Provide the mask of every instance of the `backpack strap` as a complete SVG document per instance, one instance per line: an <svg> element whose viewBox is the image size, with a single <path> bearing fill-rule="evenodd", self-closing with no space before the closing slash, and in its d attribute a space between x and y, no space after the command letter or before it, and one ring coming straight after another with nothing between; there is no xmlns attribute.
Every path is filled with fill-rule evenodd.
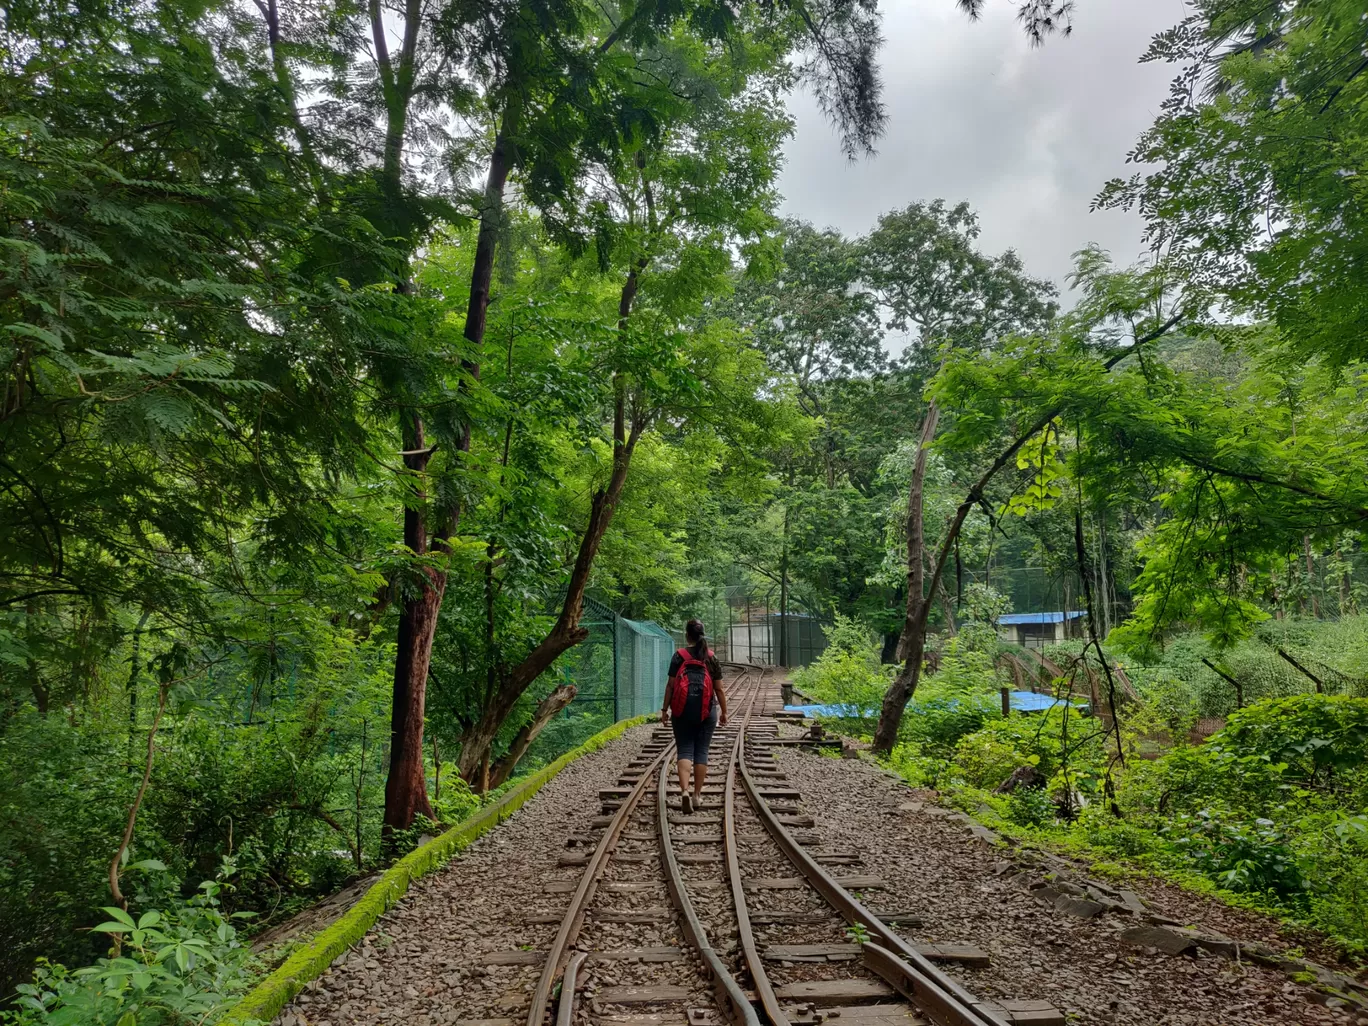
<svg viewBox="0 0 1368 1026"><path fill-rule="evenodd" d="M685 666L704 666L706 669L706 661L695 656L687 649L681 647L676 654L680 656L682 660L681 669Z"/></svg>

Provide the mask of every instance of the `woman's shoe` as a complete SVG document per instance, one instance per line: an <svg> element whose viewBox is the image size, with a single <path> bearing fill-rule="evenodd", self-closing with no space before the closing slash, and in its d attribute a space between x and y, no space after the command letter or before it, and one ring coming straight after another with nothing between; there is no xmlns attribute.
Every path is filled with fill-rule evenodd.
<svg viewBox="0 0 1368 1026"><path fill-rule="evenodd" d="M691 797L687 792L682 795L681 804L682 810L685 815L690 815L693 811L693 807Z"/></svg>

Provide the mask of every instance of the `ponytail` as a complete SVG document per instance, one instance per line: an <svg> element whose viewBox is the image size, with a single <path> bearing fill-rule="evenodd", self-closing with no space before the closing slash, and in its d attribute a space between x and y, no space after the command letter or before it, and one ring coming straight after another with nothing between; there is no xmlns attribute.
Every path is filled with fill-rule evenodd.
<svg viewBox="0 0 1368 1026"><path fill-rule="evenodd" d="M706 657L708 651L704 625L700 620L692 619L686 625L685 631L686 639L692 642L692 653L695 658L702 659Z"/></svg>

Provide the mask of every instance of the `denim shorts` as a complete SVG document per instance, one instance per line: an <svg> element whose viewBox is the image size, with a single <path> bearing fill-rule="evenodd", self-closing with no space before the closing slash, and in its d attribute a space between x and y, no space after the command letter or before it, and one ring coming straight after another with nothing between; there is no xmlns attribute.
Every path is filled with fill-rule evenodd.
<svg viewBox="0 0 1368 1026"><path fill-rule="evenodd" d="M671 717L671 724L677 747L677 759L692 762L696 765L707 765L709 760L709 749L718 718L716 703L711 714L706 720L692 720L684 724L681 717Z"/></svg>

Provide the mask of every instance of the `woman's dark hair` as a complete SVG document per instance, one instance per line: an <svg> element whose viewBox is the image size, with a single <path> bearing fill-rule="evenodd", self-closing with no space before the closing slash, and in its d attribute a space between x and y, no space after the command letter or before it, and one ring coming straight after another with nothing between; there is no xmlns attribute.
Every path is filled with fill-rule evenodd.
<svg viewBox="0 0 1368 1026"><path fill-rule="evenodd" d="M686 639L693 643L693 653L696 658L703 658L707 652L707 642L703 623L697 619L693 619L687 622L685 629Z"/></svg>

